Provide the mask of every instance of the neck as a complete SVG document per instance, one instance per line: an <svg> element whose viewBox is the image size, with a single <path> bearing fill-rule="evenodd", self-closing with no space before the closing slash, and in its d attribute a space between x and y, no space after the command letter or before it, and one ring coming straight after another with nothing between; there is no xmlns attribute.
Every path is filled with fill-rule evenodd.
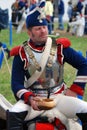
<svg viewBox="0 0 87 130"><path fill-rule="evenodd" d="M44 47L45 45L45 43L37 43L33 42L30 38L30 42L33 46L38 47Z"/></svg>
<svg viewBox="0 0 87 130"><path fill-rule="evenodd" d="M41 52L43 51L45 47L45 43L41 44L37 43L35 43L31 40L30 39L29 44L33 50Z"/></svg>

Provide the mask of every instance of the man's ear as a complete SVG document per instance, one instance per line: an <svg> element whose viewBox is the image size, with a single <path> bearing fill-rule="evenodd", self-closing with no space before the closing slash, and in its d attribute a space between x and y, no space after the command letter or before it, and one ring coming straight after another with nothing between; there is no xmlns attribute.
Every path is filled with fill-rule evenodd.
<svg viewBox="0 0 87 130"><path fill-rule="evenodd" d="M30 36L31 33L30 30L27 30L27 34Z"/></svg>

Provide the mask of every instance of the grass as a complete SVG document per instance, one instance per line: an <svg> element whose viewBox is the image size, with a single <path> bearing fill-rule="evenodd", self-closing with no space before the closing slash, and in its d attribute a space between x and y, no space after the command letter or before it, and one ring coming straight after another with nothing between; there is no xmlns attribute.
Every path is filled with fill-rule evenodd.
<svg viewBox="0 0 87 130"><path fill-rule="evenodd" d="M15 103L15 99L13 94L11 90L10 83L11 85L11 76L8 70L7 65L5 59L4 59L2 67L0 70L0 93L4 95L7 99L8 100L12 103ZM22 44L22 42L28 39L28 36L26 30L25 30L21 33L20 34L16 34L16 30L13 28L12 36L12 40L13 40L12 46L10 46L9 41L9 29L5 30L2 30L0 34L0 41L7 44L8 48L10 49L15 46ZM75 50L80 51L83 53L83 56L86 56L87 46L87 36L79 37L73 36L65 31L61 32L60 30L59 34L60 32L60 37L66 37L70 39L72 44L72 46ZM74 68L67 64L65 64L64 75L65 82L66 82L68 86L70 86L75 78L76 72L76 70ZM9 67L11 71L13 57L11 57L8 61ZM87 96L87 88L85 92L84 100L86 100ZM55 25L55 32L57 32L56 27Z"/></svg>

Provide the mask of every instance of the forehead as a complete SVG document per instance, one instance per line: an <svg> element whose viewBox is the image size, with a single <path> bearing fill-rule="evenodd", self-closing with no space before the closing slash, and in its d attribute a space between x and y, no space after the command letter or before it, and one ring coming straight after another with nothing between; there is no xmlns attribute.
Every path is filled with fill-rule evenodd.
<svg viewBox="0 0 87 130"><path fill-rule="evenodd" d="M38 2L38 0L30 0L31 3L36 2Z"/></svg>
<svg viewBox="0 0 87 130"><path fill-rule="evenodd" d="M37 29L46 28L48 26L36 26L32 27L32 29Z"/></svg>

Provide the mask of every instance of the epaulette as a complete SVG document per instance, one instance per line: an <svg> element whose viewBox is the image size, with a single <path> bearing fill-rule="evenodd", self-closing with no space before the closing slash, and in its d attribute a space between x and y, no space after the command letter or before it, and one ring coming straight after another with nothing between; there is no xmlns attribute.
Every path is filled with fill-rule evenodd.
<svg viewBox="0 0 87 130"><path fill-rule="evenodd" d="M19 51L21 47L22 46L15 46L17 47L13 47L10 51L10 56L14 56L19 55Z"/></svg>
<svg viewBox="0 0 87 130"><path fill-rule="evenodd" d="M25 54L23 46L24 43L26 43L26 41L24 41L23 44L12 48L10 51L10 56L13 56L20 55L20 53L23 54L21 53Z"/></svg>
<svg viewBox="0 0 87 130"><path fill-rule="evenodd" d="M22 45L18 46L17 46L11 49L10 52L10 56L14 56L19 55L21 59L21 60L25 62L24 67L25 69L27 66L28 61L24 50L24 49Z"/></svg>
<svg viewBox="0 0 87 130"><path fill-rule="evenodd" d="M66 48L70 46L71 44L70 40L67 38L59 38L57 39L56 40L56 44L59 45L57 44L62 44L64 49L65 48Z"/></svg>

